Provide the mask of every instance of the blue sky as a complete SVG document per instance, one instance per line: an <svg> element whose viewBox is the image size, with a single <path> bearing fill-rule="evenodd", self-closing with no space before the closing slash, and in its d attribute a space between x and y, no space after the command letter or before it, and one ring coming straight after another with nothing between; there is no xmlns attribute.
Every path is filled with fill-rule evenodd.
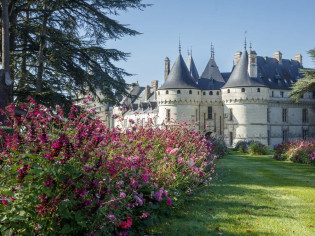
<svg viewBox="0 0 315 236"><path fill-rule="evenodd" d="M180 34L182 49L182 55L186 61L187 55L187 49L192 47L193 56L198 72L202 73L210 57L210 44L213 43L215 50L215 58L221 72L230 72L232 68L233 57L235 52L243 49L245 30L248 43L252 42L253 48L259 56L273 57L273 53L278 50L282 52L283 58L293 59L298 52L302 54L304 67L315 68L314 63L306 52L310 49L315 48L315 0L205 0L145 0L144 3L150 3L154 5L141 11L132 9L115 18L122 24L129 24L130 28L137 30L143 34L133 37L124 37L120 40L108 42L107 46L131 53L128 61L116 63L116 65L135 75L125 79L129 83L138 81L143 86L150 84L154 80L159 80L159 86L164 82L164 60L167 55L171 59L171 67L178 55L178 43Z"/></svg>

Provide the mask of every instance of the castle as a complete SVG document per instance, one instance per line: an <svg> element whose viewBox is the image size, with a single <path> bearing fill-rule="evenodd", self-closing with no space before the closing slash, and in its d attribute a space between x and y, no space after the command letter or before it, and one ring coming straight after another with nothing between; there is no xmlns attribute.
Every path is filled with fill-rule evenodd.
<svg viewBox="0 0 315 236"><path fill-rule="evenodd" d="M227 144L231 147L241 140L255 140L267 145L272 146L293 139L304 139L315 136L315 92L305 93L297 104L288 96L291 87L302 75L298 70L303 68L301 54L297 54L294 60L283 59L280 51L275 52L273 58L258 56L252 48L247 53L246 42L243 52L236 52L234 58L234 65L231 73L221 73L215 61L213 49L211 45L211 57L200 77L198 73L192 55L188 54L186 64L180 52L171 70L169 57L165 59L165 82L158 88L158 81L153 81L151 86L140 87L138 83L131 86L130 92L134 98L124 98L120 101L124 108L114 108L112 112L125 118L121 123L112 119L107 119L108 125L113 126L130 127L129 119L136 120L140 125L150 121L155 125L172 125L174 120L180 121L184 120L192 124L197 123L196 130L206 135L223 135Z"/></svg>

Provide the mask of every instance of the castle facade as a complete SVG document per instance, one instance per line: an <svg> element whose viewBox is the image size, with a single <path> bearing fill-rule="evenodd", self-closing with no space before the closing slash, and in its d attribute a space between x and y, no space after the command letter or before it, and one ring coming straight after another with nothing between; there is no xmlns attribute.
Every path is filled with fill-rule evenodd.
<svg viewBox="0 0 315 236"><path fill-rule="evenodd" d="M208 63L200 77L196 68L192 55L190 54L185 62L180 52L171 70L169 58L165 58L165 82L158 88L158 81L153 81L151 86L141 87L137 84L132 85L130 92L134 98L124 98L121 102L123 108L114 108L113 113L124 117L123 122L108 120L110 126L116 125L126 128L131 125L129 121L131 119L143 125L147 122L151 122L155 125L160 126L174 125L174 121L185 121L192 124L196 124L195 129L206 135L223 135L227 144L231 147L241 140L255 140L267 145L272 146L293 139L305 139L315 136L315 92L305 93L297 104L288 95L291 87L302 75L299 70L303 68L301 54L297 54L294 60L283 59L281 52L277 51L272 58L259 56L252 48L248 52L245 45L243 52L235 52L233 71L226 73L221 73L215 61L213 48Z"/></svg>

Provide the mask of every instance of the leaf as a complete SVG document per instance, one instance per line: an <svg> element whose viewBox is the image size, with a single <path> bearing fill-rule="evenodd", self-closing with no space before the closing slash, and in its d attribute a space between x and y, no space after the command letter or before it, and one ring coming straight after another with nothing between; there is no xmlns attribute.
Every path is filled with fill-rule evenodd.
<svg viewBox="0 0 315 236"><path fill-rule="evenodd" d="M60 232L60 233L65 234L67 234L71 232L72 230L71 226L68 224L64 225L64 226Z"/></svg>

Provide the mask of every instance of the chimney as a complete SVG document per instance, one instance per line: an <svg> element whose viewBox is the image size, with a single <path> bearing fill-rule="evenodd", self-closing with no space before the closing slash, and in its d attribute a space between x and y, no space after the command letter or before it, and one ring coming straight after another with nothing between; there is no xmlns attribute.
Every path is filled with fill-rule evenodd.
<svg viewBox="0 0 315 236"><path fill-rule="evenodd" d="M295 60L300 63L301 67L302 65L302 55L301 54L297 54L295 57Z"/></svg>
<svg viewBox="0 0 315 236"><path fill-rule="evenodd" d="M278 60L279 63L282 64L282 53L279 51L277 51L274 53L274 57L277 61Z"/></svg>
<svg viewBox="0 0 315 236"><path fill-rule="evenodd" d="M157 98L157 94L158 84L158 80L155 80L151 82L151 87L153 88L154 96L155 101Z"/></svg>
<svg viewBox="0 0 315 236"><path fill-rule="evenodd" d="M145 99L146 101L149 100L150 94L150 86L147 85L145 88Z"/></svg>
<svg viewBox="0 0 315 236"><path fill-rule="evenodd" d="M237 51L234 55L234 64L235 66L238 62L240 58L242 53L239 51Z"/></svg>
<svg viewBox="0 0 315 236"><path fill-rule="evenodd" d="M170 61L168 57L166 57L165 60L165 72L164 76L165 80L166 81L170 71Z"/></svg>
<svg viewBox="0 0 315 236"><path fill-rule="evenodd" d="M249 53L248 71L250 77L253 78L257 78L257 55L256 51L252 50L250 50Z"/></svg>

